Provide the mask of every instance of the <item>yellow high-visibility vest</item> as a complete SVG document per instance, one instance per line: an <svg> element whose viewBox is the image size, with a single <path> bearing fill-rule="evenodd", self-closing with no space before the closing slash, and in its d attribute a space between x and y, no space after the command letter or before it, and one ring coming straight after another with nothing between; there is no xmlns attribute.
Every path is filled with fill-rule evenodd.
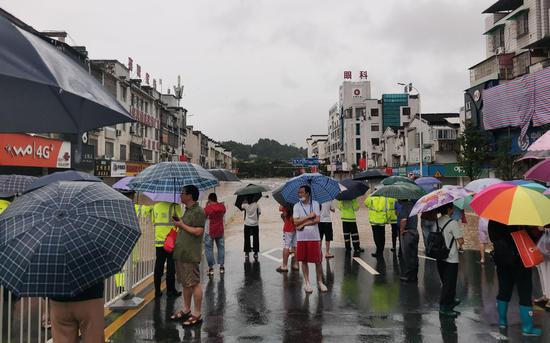
<svg viewBox="0 0 550 343"><path fill-rule="evenodd" d="M4 212L9 206L11 203L9 201L2 199L0 199L0 213Z"/></svg>
<svg viewBox="0 0 550 343"><path fill-rule="evenodd" d="M183 211L180 205L175 203L167 202L158 202L154 204L152 211L152 220L155 230L155 247L163 247L167 236L174 225L172 221L172 216L176 215L181 218L183 215Z"/></svg>
<svg viewBox="0 0 550 343"><path fill-rule="evenodd" d="M358 200L355 199L351 200L347 200L339 201L337 202L337 206L340 211L341 216L341 220L344 222L355 222L356 220L356 216L355 212L359 209L359 205Z"/></svg>
<svg viewBox="0 0 550 343"><path fill-rule="evenodd" d="M380 196L371 196L364 200L365 205L369 210L369 221L371 225L384 225L389 222L388 210L389 210L388 202L389 198L384 197Z"/></svg>

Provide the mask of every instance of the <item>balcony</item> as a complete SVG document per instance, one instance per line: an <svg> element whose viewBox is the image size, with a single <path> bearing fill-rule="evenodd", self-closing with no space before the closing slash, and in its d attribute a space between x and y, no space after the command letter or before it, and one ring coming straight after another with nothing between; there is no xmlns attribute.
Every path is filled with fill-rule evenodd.
<svg viewBox="0 0 550 343"><path fill-rule="evenodd" d="M514 54L502 54L498 55L492 56L476 65L470 68L470 86L472 87L483 83L490 80L508 80L514 78L513 69L513 59Z"/></svg>
<svg viewBox="0 0 550 343"><path fill-rule="evenodd" d="M457 151L458 147L458 142L455 140L437 140L436 152L444 152L453 153Z"/></svg>

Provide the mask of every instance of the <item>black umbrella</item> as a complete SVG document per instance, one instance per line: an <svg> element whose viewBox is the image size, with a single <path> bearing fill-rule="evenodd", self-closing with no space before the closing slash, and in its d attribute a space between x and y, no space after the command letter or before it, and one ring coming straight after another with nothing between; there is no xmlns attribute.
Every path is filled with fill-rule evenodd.
<svg viewBox="0 0 550 343"><path fill-rule="evenodd" d="M42 38L20 28L4 17L0 16L0 86L0 132L82 133L99 127L135 121L118 101L104 89L102 85L89 74L88 70Z"/></svg>
<svg viewBox="0 0 550 343"><path fill-rule="evenodd" d="M102 182L102 180L95 176L81 171L67 170L69 171L56 172L39 178L35 180L29 185L25 188L24 193L26 193L42 187L57 181L81 181L98 182Z"/></svg>
<svg viewBox="0 0 550 343"><path fill-rule="evenodd" d="M242 210L242 204L245 200L248 201L248 197L252 197L251 202L255 202L259 201L262 197L262 194L260 193L255 193L257 194L241 195L237 196L235 204L235 206L241 210Z"/></svg>
<svg viewBox="0 0 550 343"><path fill-rule="evenodd" d="M235 174L230 171L226 169L209 169L208 171L218 179L218 181L235 182L241 181L240 180Z"/></svg>
<svg viewBox="0 0 550 343"><path fill-rule="evenodd" d="M347 188L347 189L339 193L336 199L339 200L352 200L356 198L365 194L369 188L368 184L363 181L359 181L347 179L340 182L340 184Z"/></svg>
<svg viewBox="0 0 550 343"><path fill-rule="evenodd" d="M387 178L389 175L379 170L367 170L361 172L357 174L353 177L353 180L363 180L382 179Z"/></svg>

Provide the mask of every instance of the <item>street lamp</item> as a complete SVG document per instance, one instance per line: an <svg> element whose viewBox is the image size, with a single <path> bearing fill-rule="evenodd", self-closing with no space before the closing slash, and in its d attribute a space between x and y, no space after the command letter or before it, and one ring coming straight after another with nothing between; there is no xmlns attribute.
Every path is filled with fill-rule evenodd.
<svg viewBox="0 0 550 343"><path fill-rule="evenodd" d="M420 175L422 178L423 174L423 142L422 121L422 116L420 102L420 94L419 90L412 85L412 83L398 83L398 85L404 86L404 92L408 94L410 92L414 89L417 93L419 102L419 117L420 123L419 138L419 157L420 171Z"/></svg>

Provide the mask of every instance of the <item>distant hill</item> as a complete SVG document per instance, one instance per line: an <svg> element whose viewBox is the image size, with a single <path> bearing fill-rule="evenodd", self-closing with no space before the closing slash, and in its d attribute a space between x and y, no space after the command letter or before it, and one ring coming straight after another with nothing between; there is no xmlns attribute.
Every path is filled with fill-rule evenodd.
<svg viewBox="0 0 550 343"><path fill-rule="evenodd" d="M254 155L259 159L287 161L299 157L306 157L307 153L306 149L293 146L288 144L283 145L276 141L271 139L265 139L260 139L257 143L250 145L240 143L233 141L222 142L223 145L232 151L233 156L242 161L248 161L253 159Z"/></svg>

